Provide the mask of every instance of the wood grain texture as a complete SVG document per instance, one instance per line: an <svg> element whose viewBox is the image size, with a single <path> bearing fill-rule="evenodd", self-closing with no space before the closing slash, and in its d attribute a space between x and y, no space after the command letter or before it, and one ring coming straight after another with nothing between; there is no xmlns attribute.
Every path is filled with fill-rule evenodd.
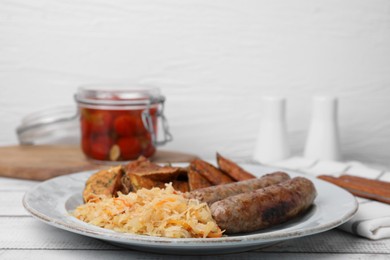
<svg viewBox="0 0 390 260"><path fill-rule="evenodd" d="M96 259L127 259L131 258L142 259L268 259L368 259L372 257L376 259L388 259L390 255L390 239L384 239L376 241L360 238L336 229L318 234L300 238L288 240L268 247L244 253L212 256L183 256L161 255L130 250L114 246L99 240L79 235L52 227L37 220L25 213L22 205L21 198L25 190L38 182L34 181L18 180L0 177L0 259L7 259Z"/></svg>
<svg viewBox="0 0 390 260"><path fill-rule="evenodd" d="M0 227L2 231L0 234L0 249L6 249L10 248L17 249L75 249L112 249L113 246L98 240L79 235L56 228L43 223L29 216L27 217L0 217ZM9 238L9 234L12 234L12 239Z"/></svg>
<svg viewBox="0 0 390 260"><path fill-rule="evenodd" d="M289 139L293 153L302 154L310 116L310 97L316 95L334 95L340 98L339 119L343 154L345 158L389 165L390 143L390 87L390 30L389 1L346 0L337 4L333 1L267 1L247 0L244 5L239 1L228 0L224 1L190 0L184 4L179 0L147 1L136 0L115 2L104 0L98 2L85 0L53 1L48 4L42 0L0 1L0 83L0 144L6 145L18 143L15 132L23 117L32 112L61 105L75 106L73 95L80 84L138 80L152 83L162 88L162 93L167 97L166 112L174 138L173 142L167 145L167 149L199 154L210 159L217 150L234 159L252 156L261 112L259 100L262 95L287 96L287 118Z"/></svg>
<svg viewBox="0 0 390 260"><path fill-rule="evenodd" d="M250 260L256 260L260 259L265 260L278 260L282 259L297 260L313 260L311 259L322 260L328 259L337 260L346 260L344 259L355 260L369 259L373 258L377 260L387 260L390 255L366 254L325 254L327 255L314 253L310 254L304 253L294 253L276 252L272 253L256 252L248 252L244 253L227 255L207 256L197 257L199 256L182 256L164 255L152 254L128 250L100 250L97 252L85 250L7 250L0 250L0 256L10 260L29 259L54 259L58 260L79 259L90 259L101 260L105 259L120 260L126 260L130 258L135 259L170 260L222 260L235 260L239 259Z"/></svg>
<svg viewBox="0 0 390 260"><path fill-rule="evenodd" d="M73 249L78 250L110 250L118 248L105 242L75 234L52 227L30 217L0 217L0 228L2 231L0 234L0 250L9 248L18 249L39 249L53 250L58 249L69 250ZM282 252L287 253L305 253L314 254L318 253L339 254L390 254L390 239L375 241L357 237L339 230L332 230L323 233L301 238L288 240L268 247L253 251L251 254L274 253ZM8 234L13 233L13 239L9 239Z"/></svg>
<svg viewBox="0 0 390 260"><path fill-rule="evenodd" d="M30 216L30 213L26 211L22 205L22 200L25 192L19 191L0 191L0 217L3 216Z"/></svg>
<svg viewBox="0 0 390 260"><path fill-rule="evenodd" d="M89 170L110 167L110 165L106 165L96 164L86 159L77 145L38 145L36 146L14 146L0 147L0 176L24 179L39 180L45 180L54 177L66 174ZM166 163L179 162L188 162L197 157L194 155L171 151L158 151L151 159L156 162ZM115 163L111 165L117 165Z"/></svg>
<svg viewBox="0 0 390 260"><path fill-rule="evenodd" d="M315 95L333 95L339 97L339 116L342 151L344 159L361 161L389 166L390 142L390 34L389 1L378 0L312 1L305 0L287 1L210 1L204 0L120 1L101 0L35 1L20 0L16 1L0 1L0 145L13 145L18 142L14 131L24 116L33 112L63 105L75 107L73 95L79 85L92 83L142 81L159 86L167 99L165 110L174 140L163 148L198 155L203 159L212 159L217 150L235 161L252 157L260 119L262 115L259 102L261 95L287 96L287 124L291 149L294 155L302 154L310 118L310 98ZM0 212L10 212L16 216L0 216L0 259L127 259L131 258L150 259L390 259L390 240L373 241L356 237L338 230L284 242L265 249L241 254L202 257L166 256L120 249L106 243L53 228L22 214L20 194L34 183L0 178ZM73 143L78 143L77 127L67 134L74 134ZM12 176L27 176L24 172L14 171ZM29 170L22 160L17 163L25 171ZM390 173L382 176L390 181ZM62 162L67 158L54 158ZM65 140L56 140L61 145Z"/></svg>
<svg viewBox="0 0 390 260"><path fill-rule="evenodd" d="M11 191L15 192L18 191L22 192L26 191L35 185L39 183L39 181L29 180L24 180L7 177L0 177L0 184L1 182L0 188L0 192L5 191Z"/></svg>
<svg viewBox="0 0 390 260"><path fill-rule="evenodd" d="M90 163L86 160L79 149L75 146L9 146L0 148L0 172L1 176L26 179L44 180L53 177L74 172L96 169L101 166Z"/></svg>

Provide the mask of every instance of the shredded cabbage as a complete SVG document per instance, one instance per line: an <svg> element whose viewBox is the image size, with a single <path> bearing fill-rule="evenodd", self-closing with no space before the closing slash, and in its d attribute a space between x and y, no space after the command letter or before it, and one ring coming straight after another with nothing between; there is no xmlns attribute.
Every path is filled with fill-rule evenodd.
<svg viewBox="0 0 390 260"><path fill-rule="evenodd" d="M210 209L206 203L202 203L195 199L187 199L179 192L175 191L171 183L166 185L166 189L155 188L149 189L140 189L136 193L132 192L126 195L119 193L118 197L112 198L102 196L100 200L93 202L89 202L76 208L72 214L77 218L85 222L101 227L121 232L154 236L176 238L205 237L222 237L222 232L212 217Z"/></svg>

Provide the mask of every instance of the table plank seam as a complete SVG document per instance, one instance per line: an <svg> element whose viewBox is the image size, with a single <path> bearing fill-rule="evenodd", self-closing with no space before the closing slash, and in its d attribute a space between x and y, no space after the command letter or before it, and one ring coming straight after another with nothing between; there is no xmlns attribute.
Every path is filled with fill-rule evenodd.
<svg viewBox="0 0 390 260"><path fill-rule="evenodd" d="M95 248L91 249L79 248L45 248L41 247L31 248L26 248L8 247L0 247L0 250L15 250L26 251L30 250L39 251L39 250L44 251L107 251L107 252L112 251L114 252L119 251L123 251L140 252L135 250L130 250L125 248L111 249L103 249Z"/></svg>
<svg viewBox="0 0 390 260"><path fill-rule="evenodd" d="M258 255L259 253L270 254L287 255L294 254L317 255L329 255L330 253L334 255L346 255L344 254L353 255L390 255L390 252L323 252L301 251L286 251L282 252L278 251L266 251L257 250L245 252L246 255ZM5 247L0 247L0 250L21 251L89 251L112 252L117 252L119 251L124 252L128 251L129 252L140 252L140 251L125 249L127 248L107 249L103 249L95 248L91 249L77 248L45 248L41 247L37 248L27 248ZM163 254L155 254L158 255L165 255ZM219 256L217 255L211 255L214 256Z"/></svg>
<svg viewBox="0 0 390 260"><path fill-rule="evenodd" d="M9 217L16 218L32 218L32 216L27 214L25 215L10 215L2 214L1 213L0 218L11 218Z"/></svg>

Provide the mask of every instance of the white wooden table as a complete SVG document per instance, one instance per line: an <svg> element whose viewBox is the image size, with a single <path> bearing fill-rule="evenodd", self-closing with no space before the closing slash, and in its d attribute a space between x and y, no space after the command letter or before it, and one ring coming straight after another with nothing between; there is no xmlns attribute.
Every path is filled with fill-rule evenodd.
<svg viewBox="0 0 390 260"><path fill-rule="evenodd" d="M0 178L0 259L261 259L279 259L283 258L294 259L369 259L373 257L377 259L390 259L390 239L374 241L354 236L350 234L336 229L319 234L290 240L265 248L244 253L212 256L183 256L161 255L135 251L117 247L104 242L58 229L43 223L33 218L22 206L22 199L25 192L38 182L6 178Z"/></svg>

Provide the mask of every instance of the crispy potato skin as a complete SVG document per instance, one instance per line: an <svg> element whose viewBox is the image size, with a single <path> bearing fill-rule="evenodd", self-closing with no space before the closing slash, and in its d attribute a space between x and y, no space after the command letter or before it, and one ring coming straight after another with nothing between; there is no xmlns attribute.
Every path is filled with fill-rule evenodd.
<svg viewBox="0 0 390 260"><path fill-rule="evenodd" d="M218 165L221 170L232 178L237 181L241 181L255 178L257 177L248 172L243 169L235 163L232 161L222 156L218 153L217 152L216 158L217 156L217 161Z"/></svg>
<svg viewBox="0 0 390 260"><path fill-rule="evenodd" d="M185 193L189 191L189 185L188 181L178 180L174 180L173 182L172 180L172 185L175 190Z"/></svg>
<svg viewBox="0 0 390 260"><path fill-rule="evenodd" d="M156 164L141 156L137 161L131 162L126 166L126 171L122 179L122 183L125 189L129 191L136 191L142 188L150 189L154 187L164 188L166 183L172 182L174 188L180 191L186 192L189 190L188 186L187 169L179 167L163 166Z"/></svg>
<svg viewBox="0 0 390 260"><path fill-rule="evenodd" d="M164 166L159 165L150 161L144 157L140 157L138 160L129 163L126 167L126 174L135 174L142 177L147 177L155 181L168 182L178 177L178 175L184 170L178 167Z"/></svg>
<svg viewBox="0 0 390 260"><path fill-rule="evenodd" d="M84 202L95 201L100 199L98 198L102 195L109 197L111 197L117 193L117 191L121 190L121 179L124 172L122 166L117 166L106 170L102 170L90 176L86 183L85 188L83 192L83 196Z"/></svg>
<svg viewBox="0 0 390 260"><path fill-rule="evenodd" d="M198 159L191 161L190 167L194 170L198 172L200 174L211 183L215 185L224 184L234 182L234 180L230 177L214 166L205 161Z"/></svg>
<svg viewBox="0 0 390 260"><path fill-rule="evenodd" d="M200 174L195 170L191 167L189 167L188 174L188 178L189 190L191 191L195 190L212 186L212 184Z"/></svg>

